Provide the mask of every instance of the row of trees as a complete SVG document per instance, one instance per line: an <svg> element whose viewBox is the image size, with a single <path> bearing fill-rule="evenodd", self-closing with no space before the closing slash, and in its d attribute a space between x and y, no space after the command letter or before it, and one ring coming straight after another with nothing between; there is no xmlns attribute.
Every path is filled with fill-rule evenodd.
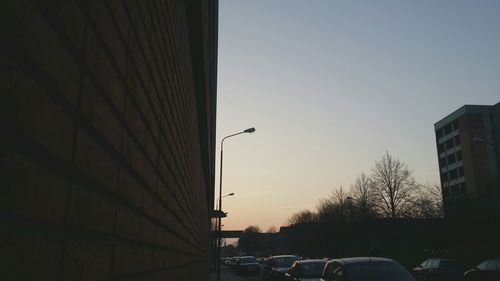
<svg viewBox="0 0 500 281"><path fill-rule="evenodd" d="M422 184L417 183L407 165L387 152L376 162L370 174L362 173L356 178L349 191L345 191L341 186L328 198L320 199L315 211L303 210L292 215L288 221L289 225L300 223L325 222L345 222L381 218L437 218L442 217L443 211L440 185L430 183Z"/></svg>

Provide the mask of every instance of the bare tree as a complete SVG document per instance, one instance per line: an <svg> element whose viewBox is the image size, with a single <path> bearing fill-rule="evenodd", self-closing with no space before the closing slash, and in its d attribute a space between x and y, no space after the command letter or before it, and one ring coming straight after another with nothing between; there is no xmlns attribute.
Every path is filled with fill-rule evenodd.
<svg viewBox="0 0 500 281"><path fill-rule="evenodd" d="M354 202L351 202L355 208L352 215L354 220L356 216L362 219L367 219L376 217L376 213L373 207L375 199L374 184L370 177L363 172L356 178L354 182L351 186L350 192Z"/></svg>
<svg viewBox="0 0 500 281"><path fill-rule="evenodd" d="M244 229L244 233L260 233L261 231L260 227L257 225L252 225L248 226L248 227Z"/></svg>
<svg viewBox="0 0 500 281"><path fill-rule="evenodd" d="M294 214L288 219L288 223L286 224L291 225L301 223L309 223L316 222L317 217L315 213L314 213L309 210L302 210Z"/></svg>
<svg viewBox="0 0 500 281"><path fill-rule="evenodd" d="M439 184L433 183L427 183L420 186L419 190L417 194L414 202L414 206L412 216L418 218L438 218L443 217L443 210L441 188Z"/></svg>
<svg viewBox="0 0 500 281"><path fill-rule="evenodd" d="M344 222L350 220L349 215L351 213L350 209L353 205L349 203L348 194L344 191L342 185L339 189L335 190L329 198L320 199L319 203L317 207L317 212L318 220L322 222Z"/></svg>
<svg viewBox="0 0 500 281"><path fill-rule="evenodd" d="M384 216L392 218L403 217L408 216L412 206L414 197L418 187L412 175L412 172L406 167L408 166L395 158L387 152L379 161L376 161L371 178L373 182L373 187L377 201L376 207L382 212Z"/></svg>
<svg viewBox="0 0 500 281"><path fill-rule="evenodd" d="M275 225L273 225L265 232L270 233L276 233L277 231L277 229Z"/></svg>
<svg viewBox="0 0 500 281"><path fill-rule="evenodd" d="M354 185L353 183L351 187L351 192L353 197L360 201L365 201L367 202L373 199L373 183L371 179L364 172L360 172L362 173L355 179Z"/></svg>

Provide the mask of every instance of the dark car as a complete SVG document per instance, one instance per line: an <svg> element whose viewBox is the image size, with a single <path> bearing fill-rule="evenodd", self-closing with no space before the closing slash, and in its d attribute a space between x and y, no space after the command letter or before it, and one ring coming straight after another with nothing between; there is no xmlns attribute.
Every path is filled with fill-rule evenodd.
<svg viewBox="0 0 500 281"><path fill-rule="evenodd" d="M258 274L260 271L260 266L258 262L257 261L256 257L252 256L241 256L243 257L239 257L236 260L234 268L236 273L241 274Z"/></svg>
<svg viewBox="0 0 500 281"><path fill-rule="evenodd" d="M454 259L431 258L426 260L420 265L412 269L412 273L416 276L418 280L427 281L464 281L464 271L463 267L458 264Z"/></svg>
<svg viewBox="0 0 500 281"><path fill-rule="evenodd" d="M305 260L295 261L285 274L284 279L287 281L319 281L326 263L326 260L322 259L309 259Z"/></svg>
<svg viewBox="0 0 500 281"><path fill-rule="evenodd" d="M494 259L488 260L482 262L477 266L469 271L465 272L464 276L466 281L500 281L500 259Z"/></svg>
<svg viewBox="0 0 500 281"><path fill-rule="evenodd" d="M323 281L417 281L402 265L395 261L387 258L365 257L356 257L352 258L335 259L327 262L320 280Z"/></svg>
<svg viewBox="0 0 500 281"><path fill-rule="evenodd" d="M284 274L290 267L294 262L300 259L298 256L292 255L279 255L275 256L272 256L268 258L263 269L262 276L262 281L280 281L284 279Z"/></svg>

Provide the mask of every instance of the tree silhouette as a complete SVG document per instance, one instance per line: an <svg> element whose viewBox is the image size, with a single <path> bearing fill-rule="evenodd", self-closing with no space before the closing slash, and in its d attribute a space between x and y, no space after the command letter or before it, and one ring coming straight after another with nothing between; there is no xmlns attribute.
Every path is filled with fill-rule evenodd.
<svg viewBox="0 0 500 281"><path fill-rule="evenodd" d="M371 178L373 182L374 195L377 201L376 206L377 208L384 216L392 218L411 216L411 210L415 195L418 189L418 186L413 178L412 173L407 167L408 166L395 158L387 152L379 161L376 161Z"/></svg>
<svg viewBox="0 0 500 281"><path fill-rule="evenodd" d="M291 225L301 223L312 223L317 221L317 217L315 213L310 211L311 210L302 210L298 212L293 214L288 220L288 223L286 224Z"/></svg>
<svg viewBox="0 0 500 281"><path fill-rule="evenodd" d="M252 255L260 251L261 249L260 245L259 236L261 231L259 227L256 225L251 225L253 226L249 226L243 231L243 235L239 238L238 243L240 249L248 254Z"/></svg>

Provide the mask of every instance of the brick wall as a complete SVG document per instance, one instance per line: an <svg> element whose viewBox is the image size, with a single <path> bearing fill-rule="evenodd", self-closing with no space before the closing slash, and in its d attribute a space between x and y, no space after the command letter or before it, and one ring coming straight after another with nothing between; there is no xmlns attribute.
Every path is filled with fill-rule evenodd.
<svg viewBox="0 0 500 281"><path fill-rule="evenodd" d="M0 4L2 41L0 53L0 280L207 280L210 232L208 213L212 208L213 194L217 42L217 2L197 0L176 1L108 0L76 0L52 1L6 0Z"/></svg>

